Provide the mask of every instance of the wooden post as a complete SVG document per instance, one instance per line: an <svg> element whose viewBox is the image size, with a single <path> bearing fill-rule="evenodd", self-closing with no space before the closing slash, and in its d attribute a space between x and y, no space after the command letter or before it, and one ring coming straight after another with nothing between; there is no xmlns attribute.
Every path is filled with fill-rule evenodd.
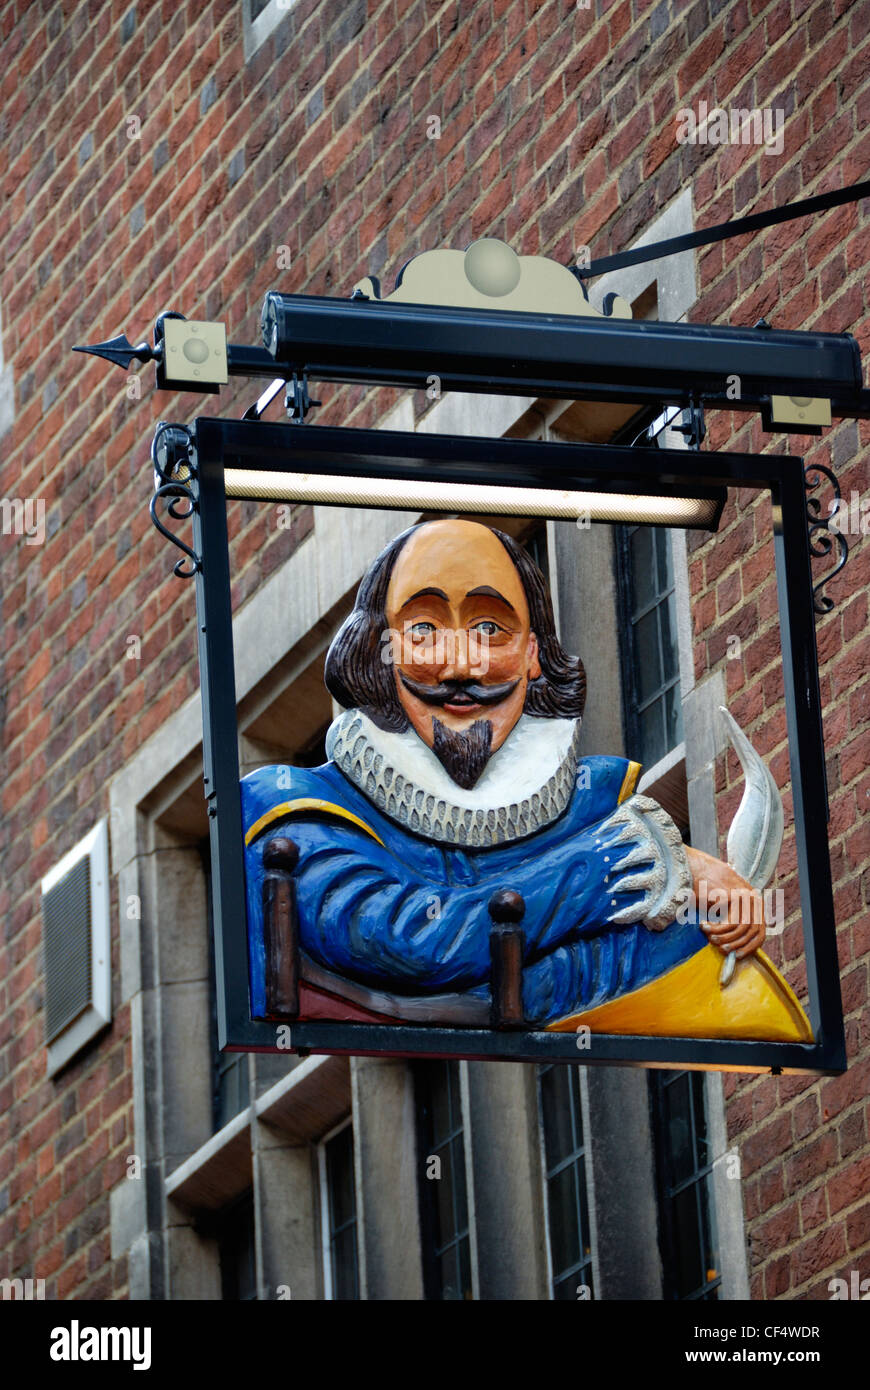
<svg viewBox="0 0 870 1390"><path fill-rule="evenodd" d="M269 1018L297 1019L299 1011L299 934L293 873L299 858L298 846L290 839L279 835L266 844L264 851L263 904L265 956L265 1011Z"/></svg>
<svg viewBox="0 0 870 1390"><path fill-rule="evenodd" d="M524 1027L522 992L522 974L524 939L524 930L520 924L525 912L525 904L521 895L513 890L503 889L493 894L487 907L493 922L490 933L490 948L492 968L491 981L491 1024L496 1029L512 1029Z"/></svg>

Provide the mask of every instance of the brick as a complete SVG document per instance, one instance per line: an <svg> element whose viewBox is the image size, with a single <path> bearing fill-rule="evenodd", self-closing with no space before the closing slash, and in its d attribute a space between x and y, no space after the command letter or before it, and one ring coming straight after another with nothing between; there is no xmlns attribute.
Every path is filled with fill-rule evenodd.
<svg viewBox="0 0 870 1390"><path fill-rule="evenodd" d="M799 1244L792 1253L792 1287L797 1287L832 1267L845 1253L846 1245L844 1223L837 1223L828 1227Z"/></svg>
<svg viewBox="0 0 870 1390"><path fill-rule="evenodd" d="M761 1262L791 1243L800 1233L799 1213L794 1205L788 1205L781 1211L754 1226L752 1238L752 1257L754 1265Z"/></svg>
<svg viewBox="0 0 870 1390"><path fill-rule="evenodd" d="M838 1156L838 1148L835 1135L829 1131L825 1131L815 1140L798 1148L785 1161L786 1191L791 1194L829 1170L836 1164Z"/></svg>
<svg viewBox="0 0 870 1390"><path fill-rule="evenodd" d="M819 1126L820 1118L820 1105L818 1095L812 1094L799 1103L795 1108L794 1115L794 1124L795 1140L803 1140Z"/></svg>
<svg viewBox="0 0 870 1390"><path fill-rule="evenodd" d="M742 1161L743 1171L748 1174L772 1161L787 1150L792 1141L792 1129L790 1115L784 1114L776 1117L746 1139L742 1149Z"/></svg>
<svg viewBox="0 0 870 1390"><path fill-rule="evenodd" d="M850 1164L843 1172L830 1177L827 1184L827 1195L831 1214L835 1216L843 1207L852 1206L856 1202L867 1198L870 1188L870 1154Z"/></svg>

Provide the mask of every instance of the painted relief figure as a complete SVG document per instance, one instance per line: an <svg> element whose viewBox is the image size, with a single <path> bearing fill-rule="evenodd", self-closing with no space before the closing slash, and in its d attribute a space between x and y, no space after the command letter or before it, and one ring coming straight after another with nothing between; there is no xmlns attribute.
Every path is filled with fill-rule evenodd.
<svg viewBox="0 0 870 1390"><path fill-rule="evenodd" d="M330 646L325 683L344 711L328 731L326 764L314 769L265 767L242 779L252 1009L255 1017L282 1017L274 977L295 975L299 1017L488 1027L493 1014L493 921L515 932L517 1011L512 1027L647 1035L811 1041L810 1024L792 991L761 950L766 930L760 891L774 867L782 833L782 808L773 781L735 724L732 734L746 772L746 793L728 841L728 864L686 845L668 813L636 789L641 767L621 756L580 756L579 737L586 693L585 667L559 643L545 580L522 547L506 535L468 519L427 521L399 535L376 559L360 585L355 607ZM288 903L272 915L270 876L281 857L293 881L293 934L277 937L267 918L286 923ZM698 907L715 896L728 910L704 916Z"/></svg>

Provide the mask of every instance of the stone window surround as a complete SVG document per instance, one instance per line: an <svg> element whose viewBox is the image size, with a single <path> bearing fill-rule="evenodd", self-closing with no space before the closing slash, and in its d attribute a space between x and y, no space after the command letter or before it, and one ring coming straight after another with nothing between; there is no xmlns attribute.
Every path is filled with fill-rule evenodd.
<svg viewBox="0 0 870 1390"><path fill-rule="evenodd" d="M135 1150L145 1157L145 1181L126 1180L111 1195L113 1257L130 1250L131 1297L204 1297L221 1296L213 1254L202 1262L202 1281L185 1293L175 1279L186 1262L173 1256L202 1241L188 1215L220 1162L231 1160L246 1129L255 1166L260 1154L282 1159L296 1180L310 1158L305 1144L322 1137L324 1116L313 1115L307 1134L286 1135L294 1093L304 1077L343 1074L342 1090L353 1094L356 1118L361 1059L313 1058L301 1062L220 1132L193 1142L185 1133L151 1164L146 1155L166 1122L196 1007L190 1008L190 989L173 1014L149 978L167 945L142 923L174 921L191 840L165 831L160 818L178 822L179 807L198 805L204 832L205 814L198 797L201 773L201 706L198 692L170 717L114 778L109 788L112 870L119 877L119 903L137 894L142 904L142 919L122 920L120 1002L130 1002L133 1057ZM373 552L416 518L411 514L317 507L314 531L241 609L233 622L242 765L260 764L270 754L260 741L245 738L280 672L285 689L303 676L327 645L345 603ZM674 564L683 585L678 600L687 766L693 843L716 851L713 761L719 749L711 740L709 710L723 695L721 673L695 686L684 536L679 532ZM382 421L383 428L486 436L513 433L541 407L533 398L445 396L416 423L408 396ZM616 289L633 303L655 283L661 318L683 319L696 296L693 255L687 253L603 277L593 290L595 300ZM725 1297L746 1297L748 1291L740 1183L717 1186L717 1216L726 1259ZM637 1107L638 1096L627 1093L641 1077L630 1068L596 1068L581 1072L584 1110L597 1115L605 1089L610 1103L620 1092L627 1108ZM673 236L693 228L691 190L684 190L636 244ZM720 1075L707 1075L711 1124L725 1153L725 1124ZM613 1155L612 1135L597 1139L592 1125L590 1180ZM263 1297L275 1297L263 1256L263 1239L258 1229L258 1279ZM550 403L539 424L547 435L571 403ZM359 1216L365 1225L365 1190L355 1123ZM604 1295L619 1298L619 1275L600 1270ZM192 977L182 970L172 984L182 996ZM153 1091L155 1040L158 1044L159 1101ZM365 1249L360 1233L361 1284L366 1297ZM168 1245L155 1249L154 1227L163 1227ZM312 1230L317 1216L310 1197L305 1221ZM254 1174L255 1198L268 1182ZM468 1102L469 1078L466 1066L462 1102ZM510 1082L514 1102L524 1087ZM285 1197L281 1214L293 1225ZM648 773L644 786L651 791L655 781ZM558 523L547 522L550 541ZM533 1099L525 1089L526 1114ZM647 1297L656 1297L654 1276ZM482 1064L509 1071L504 1063ZM314 1288L298 1296L318 1297ZM373 1283L367 1296L379 1296Z"/></svg>
<svg viewBox="0 0 870 1390"><path fill-rule="evenodd" d="M255 19L251 19L252 11L251 0L242 0L244 53L246 63L250 60L278 26L283 18L294 8L297 0L269 0L267 5Z"/></svg>

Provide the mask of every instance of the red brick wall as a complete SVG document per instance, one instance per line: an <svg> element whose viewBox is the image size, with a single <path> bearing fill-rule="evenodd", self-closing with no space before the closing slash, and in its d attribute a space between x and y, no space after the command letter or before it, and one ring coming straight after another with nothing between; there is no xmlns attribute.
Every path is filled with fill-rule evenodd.
<svg viewBox="0 0 870 1390"><path fill-rule="evenodd" d="M566 262L586 243L599 255L624 247L690 182L702 225L866 177L870 151L870 5L839 0L671 3L490 0L476 4L302 0L250 63L243 62L241 0L190 6L136 3L133 34L121 41L128 4L7 3L0 5L3 52L0 238L4 363L15 371L16 423L0 443L0 497L45 497L50 537L41 548L0 536L3 634L0 679L3 755L0 986L0 1274L46 1277L48 1296L99 1297L125 1292L126 1262L109 1260L108 1191L122 1178L132 1132L127 1009L117 1009L110 1030L55 1081L46 1079L41 1015L39 879L107 810L106 783L158 724L196 688L192 589L170 577L171 556L147 519L153 422L210 412L196 397L156 395L150 367L141 372L141 399L128 399L123 373L68 351L124 331L139 342L163 308L226 322L230 340L257 343L259 306L266 289L346 295L363 274L393 276L415 251L490 234ZM827 1295L826 1279L854 1266L870 1274L866 1088L868 1061L866 862L867 541L858 541L845 572L830 588L838 609L818 624L831 794L831 833L851 1071L839 1081L727 1079L729 1126L743 1154L755 1297ZM868 352L867 204L702 253L696 320L852 331ZM735 712L786 784L781 695L773 674L777 632L765 509L740 495L720 539L692 553L698 678L723 662ZM784 107L785 153L676 144L676 109L698 102ZM231 508L237 603L292 550L312 523L308 508L283 532L265 508ZM866 487L866 428L844 423L816 443L793 436L790 447L838 466L845 489ZM324 422L376 423L395 395L323 388ZM710 417L710 447L785 448L743 416ZM800 988L802 964L793 886L793 921L771 952ZM257 388L242 384L222 391L219 412L239 415ZM720 768L722 827L727 823L737 765ZM743 636L742 660L725 659L726 636ZM142 637L142 661L124 659L131 634ZM427 139L428 116L441 118L441 139ZM278 247L290 247L291 268L278 271ZM127 138L131 116L141 121L140 139ZM118 975L117 902L112 965Z"/></svg>
<svg viewBox="0 0 870 1390"><path fill-rule="evenodd" d="M870 1275L870 1149L867 1130L870 1054L868 991L870 864L868 707L870 652L867 619L870 547L866 536L849 534L850 557L844 571L826 588L836 607L816 624L831 819L829 831L849 1071L833 1079L725 1077L729 1134L740 1144L753 1298L830 1298L829 1280L853 1270ZM688 65L677 74L678 93L689 104L703 96L726 106L780 106L787 112L781 159L738 146L699 164L694 186L697 221L707 225L865 179L870 167L870 5L791 6L801 14L789 24L789 5L727 6L712 29L712 80ZM691 560L696 676L724 668L730 709L769 762L784 792L787 831L775 883L785 889L786 927L765 949L804 999L806 987L787 749L769 503L741 490L726 510L721 536L695 550ZM704 251L700 256L700 295L691 319L749 325L763 315L774 327L853 333L866 361L870 347L870 226L867 201ZM708 447L791 453L834 469L846 500L867 501L869 423L842 422L820 437L765 435L757 418L721 413L711 418ZM719 829L729 825L743 789L739 763L732 752L717 761ZM723 40L746 13L759 21L741 27L722 64L715 62ZM824 517L830 513L832 492L825 482L818 490ZM823 808L812 808L814 833L824 834ZM741 637L740 656L728 658L727 637ZM817 580L832 563L814 561Z"/></svg>

